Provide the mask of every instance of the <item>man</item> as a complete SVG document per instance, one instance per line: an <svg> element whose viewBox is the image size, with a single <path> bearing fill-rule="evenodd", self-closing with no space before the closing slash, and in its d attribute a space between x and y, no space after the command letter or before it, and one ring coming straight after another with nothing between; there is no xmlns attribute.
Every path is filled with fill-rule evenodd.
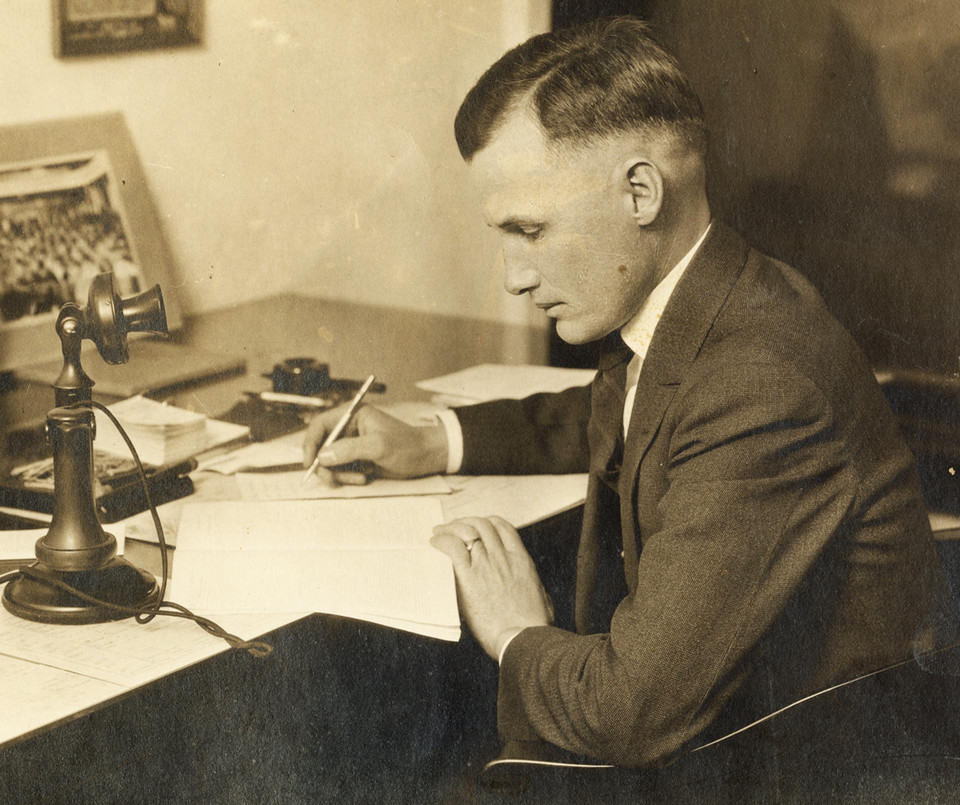
<svg viewBox="0 0 960 805"><path fill-rule="evenodd" d="M350 483L366 477L336 468L357 460L373 461L382 476L408 476L441 471L508 473L590 471L590 478L577 563L576 634L553 627L550 603L516 531L500 518L470 518L437 528L432 543L452 558L465 619L482 649L500 664L498 718L503 741L539 742L626 767L655 766L823 688L911 657L939 568L912 461L863 355L800 274L752 249L710 214L705 189L702 106L685 77L638 20L618 19L535 37L499 59L468 94L456 119L456 135L489 223L501 232L507 291L531 296L570 344L604 339L598 376L589 388L459 409L435 428L411 429L373 408L360 409L349 437L320 452L322 475ZM308 464L337 416L333 411L312 423L303 449Z"/></svg>

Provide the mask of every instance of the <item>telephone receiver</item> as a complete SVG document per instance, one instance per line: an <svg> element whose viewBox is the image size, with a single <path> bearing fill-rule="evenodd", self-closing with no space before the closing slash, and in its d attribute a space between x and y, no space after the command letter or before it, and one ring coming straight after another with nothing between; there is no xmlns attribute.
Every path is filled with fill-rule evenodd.
<svg viewBox="0 0 960 805"><path fill-rule="evenodd" d="M115 288L114 275L110 272L97 274L90 285L86 308L83 312L85 336L95 343L101 356L106 362L114 365L126 363L129 357L125 335L131 332L147 332L168 333L168 328L164 303L159 285L154 285L151 289L132 297L121 299Z"/></svg>
<svg viewBox="0 0 960 805"><path fill-rule="evenodd" d="M81 342L85 339L93 341L104 361L114 365L128 362L127 334L131 332L147 332L166 333L168 329L164 304L159 284L136 296L121 299L116 289L113 272L105 272L97 275L90 284L86 306L83 310L74 301L63 305L56 323L56 330L60 339L64 362L60 375L54 383L56 406L63 406L76 402L90 400L90 390L95 383L84 371L81 365Z"/></svg>

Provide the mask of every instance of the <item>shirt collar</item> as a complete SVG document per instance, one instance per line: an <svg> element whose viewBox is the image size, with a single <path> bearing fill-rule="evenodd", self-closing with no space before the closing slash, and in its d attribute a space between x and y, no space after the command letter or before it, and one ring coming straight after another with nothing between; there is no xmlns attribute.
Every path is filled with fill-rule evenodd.
<svg viewBox="0 0 960 805"><path fill-rule="evenodd" d="M644 302L639 310L620 330L621 337L630 349L643 360L648 349L657 325L668 302L675 288L687 267L704 241L713 223L710 223L693 246L660 282Z"/></svg>

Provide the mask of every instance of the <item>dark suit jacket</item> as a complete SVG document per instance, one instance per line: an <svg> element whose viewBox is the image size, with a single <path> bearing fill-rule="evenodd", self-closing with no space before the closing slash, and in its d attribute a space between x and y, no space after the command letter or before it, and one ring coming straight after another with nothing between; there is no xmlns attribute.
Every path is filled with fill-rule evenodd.
<svg viewBox="0 0 960 805"><path fill-rule="evenodd" d="M821 688L910 656L930 603L930 589L943 581L911 457L860 349L828 312L816 291L796 271L751 249L732 231L717 223L681 279L659 323L642 369L616 491L604 484L604 431L589 403L596 386L461 409L465 472L562 472L591 470L578 562L576 634L553 627L526 628L507 648L499 674L499 728L504 741L543 740L566 750L626 766L654 766ZM621 586L612 614L599 600Z"/></svg>

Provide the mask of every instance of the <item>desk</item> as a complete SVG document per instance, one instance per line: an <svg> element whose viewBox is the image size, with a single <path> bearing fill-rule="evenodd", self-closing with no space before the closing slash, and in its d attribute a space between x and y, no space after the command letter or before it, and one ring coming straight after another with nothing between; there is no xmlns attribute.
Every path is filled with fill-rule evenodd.
<svg viewBox="0 0 960 805"><path fill-rule="evenodd" d="M495 667L470 640L446 644L344 619L313 616L268 634L275 655L264 662L239 652L225 652L0 749L0 797L5 803L44 798L54 801L341 801L361 792L372 799L424 800L456 783L456 771L476 769L495 752ZM517 328L302 298L288 294L188 319L181 340L187 345L239 354L248 362L246 375L183 389L171 396L175 403L216 415L229 408L241 391L268 387L260 375L282 358L308 354L329 363L335 376L360 377L374 370L388 386L387 399L396 400L412 395L414 381L480 362L502 360L504 346L533 344L539 336ZM553 543L562 520L565 545L574 546L578 528L576 515L526 530L532 545ZM22 405L25 391L37 397L28 413L39 421L53 394L23 388L20 395L3 399L7 408ZM155 548L128 548L129 557L158 571ZM546 577L553 566L572 572L573 563L556 562L544 554ZM101 367L90 361L85 368L96 380ZM573 603L558 600L561 613Z"/></svg>

